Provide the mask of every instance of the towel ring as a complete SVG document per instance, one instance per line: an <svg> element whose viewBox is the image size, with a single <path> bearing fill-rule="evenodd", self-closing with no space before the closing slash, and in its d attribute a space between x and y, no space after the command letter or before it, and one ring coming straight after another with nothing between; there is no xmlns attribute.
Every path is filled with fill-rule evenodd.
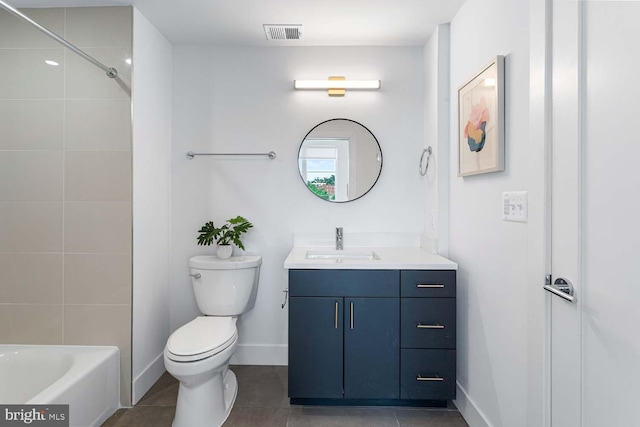
<svg viewBox="0 0 640 427"><path fill-rule="evenodd" d="M429 161L432 154L432 148L433 147L429 146L423 150L420 160L419 167L419 171L422 176L425 176L427 172L429 164ZM426 163L426 164L423 169L423 165L425 154L427 154Z"/></svg>

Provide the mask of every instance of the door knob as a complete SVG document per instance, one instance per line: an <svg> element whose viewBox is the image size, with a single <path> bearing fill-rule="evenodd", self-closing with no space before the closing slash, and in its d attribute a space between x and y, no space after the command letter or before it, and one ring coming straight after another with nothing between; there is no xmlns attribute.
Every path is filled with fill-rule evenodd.
<svg viewBox="0 0 640 427"><path fill-rule="evenodd" d="M550 285L550 280L544 285L544 289L570 302L575 302L574 288L570 281L564 278L559 277Z"/></svg>

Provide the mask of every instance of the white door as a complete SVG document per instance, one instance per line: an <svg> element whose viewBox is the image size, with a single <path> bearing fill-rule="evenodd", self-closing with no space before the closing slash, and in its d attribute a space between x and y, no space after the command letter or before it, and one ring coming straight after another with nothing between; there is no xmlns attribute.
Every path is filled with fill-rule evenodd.
<svg viewBox="0 0 640 427"><path fill-rule="evenodd" d="M550 419L552 427L626 427L640 425L636 409L640 401L640 1L583 1L555 0L553 4L552 45L552 77L551 190L552 194L551 225L551 260L553 281L563 277L576 288L573 303L549 292L550 332Z"/></svg>

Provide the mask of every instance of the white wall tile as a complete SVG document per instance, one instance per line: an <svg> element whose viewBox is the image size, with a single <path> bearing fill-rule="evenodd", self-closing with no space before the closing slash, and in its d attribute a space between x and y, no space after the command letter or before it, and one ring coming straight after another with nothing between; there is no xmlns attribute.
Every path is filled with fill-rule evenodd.
<svg viewBox="0 0 640 427"><path fill-rule="evenodd" d="M131 101L128 97L123 99L75 100L67 100L65 114L65 149L83 151L130 151L132 138L131 111Z"/></svg>
<svg viewBox="0 0 640 427"><path fill-rule="evenodd" d="M51 150L62 149L63 143L63 119L64 105L62 100L0 100L0 150Z"/></svg>
<svg viewBox="0 0 640 427"><path fill-rule="evenodd" d="M0 151L0 201L61 201L63 176L62 171L63 160L62 151Z"/></svg>
<svg viewBox="0 0 640 427"><path fill-rule="evenodd" d="M54 49L0 49L0 64L2 64L2 77L0 81L0 99L42 99L59 98L63 97L64 56L62 48ZM46 64L44 60L52 60L58 63L58 67Z"/></svg>
<svg viewBox="0 0 640 427"><path fill-rule="evenodd" d="M62 304L63 264L62 254L0 254L0 303L34 303Z"/></svg>
<svg viewBox="0 0 640 427"><path fill-rule="evenodd" d="M0 252L62 252L62 202L0 202Z"/></svg>
<svg viewBox="0 0 640 427"><path fill-rule="evenodd" d="M67 69L65 75L66 97L74 99L103 98L130 98L131 76L131 66L124 61L131 57L131 50L123 48L85 48L84 51L108 67L115 67L118 71L118 78L113 79L106 76L106 72L72 52L66 51L65 56Z"/></svg>
<svg viewBox="0 0 640 427"><path fill-rule="evenodd" d="M39 31L29 24L25 22L3 9L0 9L0 48L46 48L59 47L59 44ZM20 11L46 28L60 36L64 36L64 9L60 8L55 8L39 9L35 8L25 9L20 8Z"/></svg>
<svg viewBox="0 0 640 427"><path fill-rule="evenodd" d="M79 47L126 47L131 46L132 40L132 7L78 7L78 8L66 8L66 38L72 43Z"/></svg>
<svg viewBox="0 0 640 427"><path fill-rule="evenodd" d="M131 304L132 259L130 254L66 254L64 262L64 300L66 304Z"/></svg>
<svg viewBox="0 0 640 427"><path fill-rule="evenodd" d="M65 230L65 252L80 253L131 253L131 202L65 202Z"/></svg>
<svg viewBox="0 0 640 427"><path fill-rule="evenodd" d="M131 201L131 152L81 152L75 151L66 153L65 162L65 201Z"/></svg>

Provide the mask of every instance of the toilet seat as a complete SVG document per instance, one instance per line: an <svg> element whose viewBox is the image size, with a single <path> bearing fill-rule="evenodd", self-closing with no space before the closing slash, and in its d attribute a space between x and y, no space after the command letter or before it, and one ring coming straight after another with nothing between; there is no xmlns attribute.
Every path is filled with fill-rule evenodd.
<svg viewBox="0 0 640 427"><path fill-rule="evenodd" d="M192 362L208 358L222 351L232 345L237 339L236 319L231 317L200 316L193 320L172 333L167 342L167 355L169 359L179 362Z"/></svg>

